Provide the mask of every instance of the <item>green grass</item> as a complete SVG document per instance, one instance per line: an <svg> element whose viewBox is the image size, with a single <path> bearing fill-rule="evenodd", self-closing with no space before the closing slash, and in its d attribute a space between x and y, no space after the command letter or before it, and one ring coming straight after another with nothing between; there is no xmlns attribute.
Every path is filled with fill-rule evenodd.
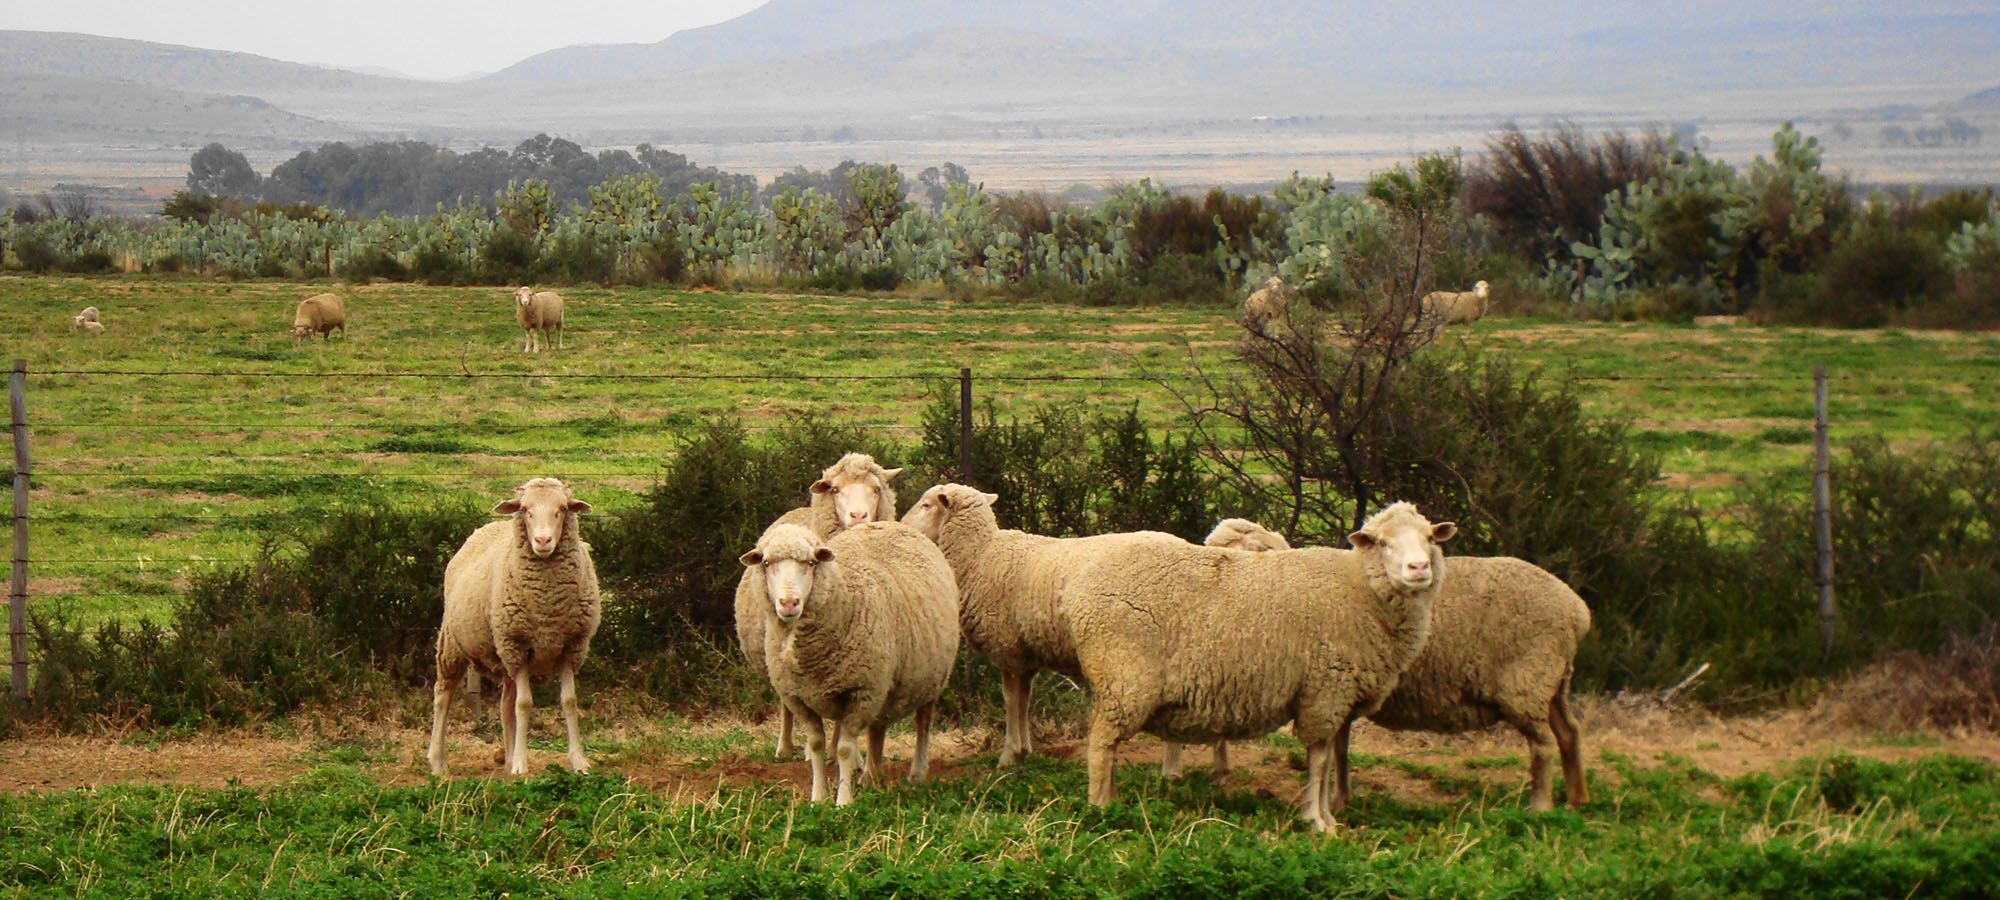
<svg viewBox="0 0 2000 900"><path fill-rule="evenodd" d="M1584 809L1530 814L1517 793L1440 784L1449 800L1411 805L1385 792L1361 791L1337 834L1313 835L1294 822L1290 800L1216 784L1199 772L1172 784L1140 765L1121 770L1121 803L1104 810L1084 804L1082 766L1038 756L1000 774L983 767L956 779L861 791L853 808L801 802L778 786L725 787L677 798L649 792L614 774L573 775L551 769L527 779L435 781L416 787L383 787L366 770L383 752L367 744L339 744L319 752L308 774L277 787L208 789L114 785L87 790L0 797L0 896L318 896L1118 897L1991 897L2000 848L2000 773L1989 763L1942 755L1893 764L1839 755L1733 779L1720 778L1669 756L1649 765L1613 756L1594 779L1597 797Z"/></svg>
<svg viewBox="0 0 2000 900"><path fill-rule="evenodd" d="M488 505L530 475L568 478L606 516L628 508L686 429L718 413L768 428L792 411L815 410L914 442L922 406L968 365L1003 414L1029 412L1039 403L1080 399L1110 410L1135 402L1152 428L1173 429L1185 407L1150 376L1185 377L1193 359L1212 372L1225 363L1238 329L1225 309L1080 307L1017 301L696 293L665 289L572 289L566 351L523 355L504 289L380 285L351 289L349 338L299 344L287 333L293 304L325 285L122 276L100 278L0 277L0 358L26 358L34 449L32 593L38 603L69 602L84 619L160 617L193 572L250 558L273 526L383 497ZM1489 320L1444 338L1582 375L1589 408L1636 421L1641 440L1661 452L1670 483L1716 504L1742 475L1801 467L1810 454L1811 365L1831 367L1834 441L1878 434L1903 447L2000 419L2000 340L1995 335L1751 328L1705 331L1683 326ZM107 331L93 338L67 332L68 316L86 304L100 307ZM77 370L234 373L217 376L59 374ZM1077 380L1010 380L1058 374Z"/></svg>

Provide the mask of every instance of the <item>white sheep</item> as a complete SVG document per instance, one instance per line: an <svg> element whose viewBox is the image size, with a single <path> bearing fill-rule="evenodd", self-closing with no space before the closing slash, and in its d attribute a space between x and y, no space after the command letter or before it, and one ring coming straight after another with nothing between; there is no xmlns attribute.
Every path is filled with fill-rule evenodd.
<svg viewBox="0 0 2000 900"><path fill-rule="evenodd" d="M1568 802L1573 808L1589 801L1583 771L1579 732L1568 702L1575 651L1592 624L1589 609L1578 595L1553 574L1517 558L1452 556L1445 561L1446 580L1433 606L1431 638L1389 698L1368 719L1388 729L1457 733L1481 729L1504 721L1521 733L1530 746L1530 807L1539 811L1554 808L1549 764L1551 746L1560 749ZM1249 522L1249 527L1210 535L1208 545L1262 550L1268 538L1284 539ZM1334 809L1344 808L1349 795L1346 732L1335 746L1336 787Z"/></svg>
<svg viewBox="0 0 2000 900"><path fill-rule="evenodd" d="M1426 643L1433 601L1444 575L1442 543L1456 532L1452 523L1431 523L1405 502L1381 510L1349 538L1357 550L1314 549L1267 553L1170 544L1142 545L1106 556L1072 576L1063 588L1060 613L1093 696L1087 751L1091 803L1105 805L1115 800L1114 757L1118 744L1142 730L1178 742L1263 736L1291 721L1294 735L1307 746L1307 768L1300 818L1322 831L1335 822L1326 789L1330 752L1353 718L1373 713Z"/></svg>
<svg viewBox="0 0 2000 900"><path fill-rule="evenodd" d="M591 509L557 479L535 478L518 487L515 497L494 506L494 513L509 517L476 529L447 565L444 582L444 612L437 643L434 715L428 758L434 775L446 774L443 735L451 704L468 668L501 684L502 760L511 775L527 774L527 732L532 707L531 678L555 674L560 676L560 701L568 736L568 760L573 771L588 772L579 732L575 677L600 621L600 589L588 549L578 534L578 515Z"/></svg>
<svg viewBox="0 0 2000 900"><path fill-rule="evenodd" d="M565 299L558 293L550 291L538 292L524 285L515 292L517 321L526 331L523 348L524 352L540 352L545 347L552 329L558 344L558 349L562 349L564 310ZM537 341L538 329L541 337Z"/></svg>
<svg viewBox="0 0 2000 900"><path fill-rule="evenodd" d="M70 330L94 334L103 332L98 309L94 306L87 306L71 319Z"/></svg>
<svg viewBox="0 0 2000 900"><path fill-rule="evenodd" d="M891 482L904 470L884 468L867 454L848 453L826 469L810 487L811 505L791 510L772 524L803 524L823 539L848 526L874 521L894 521L896 517L896 496ZM739 580L735 596L735 627L740 647L760 676L768 678L763 649L765 628L771 614L758 582L747 571ZM782 759L795 753L792 713L781 704L779 733L775 754Z"/></svg>
<svg viewBox="0 0 2000 900"><path fill-rule="evenodd" d="M1252 521L1240 518L1231 518L1220 521L1203 542L1205 546L1264 551L1292 549L1284 537ZM1162 773L1169 778L1177 777L1182 770L1182 744L1168 740L1164 745ZM1227 741L1217 741L1214 745L1214 759L1213 772L1218 777L1226 776L1231 770Z"/></svg>
<svg viewBox="0 0 2000 900"><path fill-rule="evenodd" d="M872 780L881 779L884 738L888 725L908 715L915 715L916 746L909 780L922 781L927 775L930 730L936 703L947 685L959 645L957 591L950 566L932 541L895 521L855 525L823 541L804 525L777 525L766 531L755 548L739 558L754 578L760 579L774 615L765 636L766 663L782 701L805 723L814 802L826 799L826 720L833 720L832 743L839 767L835 805L851 804L857 757L853 742L843 743L845 735L867 735Z"/></svg>
<svg viewBox="0 0 2000 900"><path fill-rule="evenodd" d="M1422 300L1421 319L1433 329L1449 325L1469 324L1483 317L1488 308L1489 294L1489 283L1480 279L1472 292L1437 291L1426 295Z"/></svg>
<svg viewBox="0 0 2000 900"><path fill-rule="evenodd" d="M1245 299L1243 306L1243 325L1251 331L1268 337L1272 335L1274 324L1283 320L1287 314L1294 295L1293 289L1280 276L1273 276Z"/></svg>
<svg viewBox="0 0 2000 900"><path fill-rule="evenodd" d="M1076 677L1081 675L1074 648L1057 614L1059 592L1070 573L1102 556L1149 544L1190 545L1176 536L1159 532L1138 532L1077 538L1056 538L999 528L992 506L998 497L958 483L931 487L901 520L936 541L955 573L960 595L960 623L966 645L991 657L1001 672L1005 717L1004 741L998 763L1006 767L1033 749L1030 710L1033 677L1040 671L1053 671Z"/></svg>
<svg viewBox="0 0 2000 900"><path fill-rule="evenodd" d="M295 337L302 338L317 334L324 339L330 337L330 333L337 328L346 337L345 324L346 319L343 299L336 294L322 293L303 299L296 307L292 331Z"/></svg>

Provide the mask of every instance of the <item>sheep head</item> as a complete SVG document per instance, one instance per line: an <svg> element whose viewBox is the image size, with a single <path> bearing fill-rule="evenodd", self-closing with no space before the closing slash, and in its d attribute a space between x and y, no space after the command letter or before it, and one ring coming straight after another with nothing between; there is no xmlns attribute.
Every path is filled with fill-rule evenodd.
<svg viewBox="0 0 2000 900"><path fill-rule="evenodd" d="M979 507L989 507L999 499L997 494L982 492L969 486L954 483L935 486L926 491L901 519L903 523L934 541L938 540L945 523L955 516Z"/></svg>
<svg viewBox="0 0 2000 900"><path fill-rule="evenodd" d="M1479 299L1484 300L1488 298L1489 294L1489 286L1488 282L1484 280L1476 281L1474 292Z"/></svg>
<svg viewBox="0 0 2000 900"><path fill-rule="evenodd" d="M1292 549L1288 541L1280 534L1269 530L1254 522L1239 518L1222 520L1204 541L1205 546L1259 551L1277 551Z"/></svg>
<svg viewBox="0 0 2000 900"><path fill-rule="evenodd" d="M517 488L515 498L498 503L493 509L493 513L515 517L517 529L537 558L550 557L562 543L566 531L575 528L574 515L589 512L591 507L588 503L574 498L562 482L553 478L534 478Z"/></svg>
<svg viewBox="0 0 2000 900"><path fill-rule="evenodd" d="M755 548L739 557L739 561L757 577L761 577L775 614L782 622L793 623L805 614L806 599L811 596L818 566L834 562L835 554L810 529L796 525L779 525L768 530Z"/></svg>
<svg viewBox="0 0 2000 900"><path fill-rule="evenodd" d="M1349 542L1357 552L1378 554L1384 571L1392 584L1401 591L1415 593L1428 589L1441 572L1442 552L1439 545L1456 535L1456 525L1450 522L1431 523L1408 502L1397 502L1375 514L1358 530L1348 536Z"/></svg>
<svg viewBox="0 0 2000 900"><path fill-rule="evenodd" d="M515 298L517 305L524 308L528 307L532 304L534 291L531 287L524 286L517 289L515 293Z"/></svg>
<svg viewBox="0 0 2000 900"><path fill-rule="evenodd" d="M823 472L821 478L811 485L812 492L819 495L829 495L833 503L837 527L844 529L857 525L894 518L894 500L888 484L902 472L902 468L890 469L882 467L868 454L849 453Z"/></svg>

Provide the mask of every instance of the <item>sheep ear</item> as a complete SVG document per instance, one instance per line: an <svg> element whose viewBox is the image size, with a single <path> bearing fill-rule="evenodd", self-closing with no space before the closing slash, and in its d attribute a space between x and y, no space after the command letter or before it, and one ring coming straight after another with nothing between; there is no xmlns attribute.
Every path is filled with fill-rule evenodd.
<svg viewBox="0 0 2000 900"><path fill-rule="evenodd" d="M746 552L739 557L739 562L746 567L750 567L758 565L763 561L763 552L757 548L750 551Z"/></svg>
<svg viewBox="0 0 2000 900"><path fill-rule="evenodd" d="M810 487L811 492L818 494L825 494L832 493L834 489L832 483L825 479L821 479L814 482Z"/></svg>
<svg viewBox="0 0 2000 900"><path fill-rule="evenodd" d="M821 563L834 561L835 553L831 548L825 547L820 547L815 550L815 559Z"/></svg>
<svg viewBox="0 0 2000 900"><path fill-rule="evenodd" d="M1431 538L1434 543L1443 543L1453 538L1457 533L1457 528L1454 522L1442 522L1433 524L1431 531Z"/></svg>
<svg viewBox="0 0 2000 900"><path fill-rule="evenodd" d="M954 506L949 492L939 491L934 495L935 499L942 508L950 509Z"/></svg>
<svg viewBox="0 0 2000 900"><path fill-rule="evenodd" d="M1349 543L1355 550L1365 550L1374 549L1379 543L1374 535L1365 531L1356 531L1347 536Z"/></svg>
<svg viewBox="0 0 2000 900"><path fill-rule="evenodd" d="M989 506L995 504L1000 499L998 493L983 493L981 496Z"/></svg>
<svg viewBox="0 0 2000 900"><path fill-rule="evenodd" d="M516 513L521 509L521 505L518 499L509 499L502 502L493 507L493 513L500 515L512 515Z"/></svg>
<svg viewBox="0 0 2000 900"><path fill-rule="evenodd" d="M905 470L900 468L884 469L882 473L882 477L885 482L893 480Z"/></svg>
<svg viewBox="0 0 2000 900"><path fill-rule="evenodd" d="M570 512L581 514L591 512L592 508L590 504L581 500L572 499L568 503L566 507Z"/></svg>

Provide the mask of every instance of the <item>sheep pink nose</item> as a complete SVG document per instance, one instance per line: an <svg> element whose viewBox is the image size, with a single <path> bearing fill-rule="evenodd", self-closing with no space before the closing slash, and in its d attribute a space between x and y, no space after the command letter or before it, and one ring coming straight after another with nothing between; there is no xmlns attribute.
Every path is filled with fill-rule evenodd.
<svg viewBox="0 0 2000 900"><path fill-rule="evenodd" d="M778 608L781 615L788 616L796 616L800 610L802 601L799 599L785 599L781 598L778 602Z"/></svg>
<svg viewBox="0 0 2000 900"><path fill-rule="evenodd" d="M1418 575L1427 574L1430 568L1430 564L1428 560L1414 561L1406 563L1406 568L1411 575Z"/></svg>
<svg viewBox="0 0 2000 900"><path fill-rule="evenodd" d="M848 512L848 517L851 522L859 523L866 522L868 518L868 512L856 510Z"/></svg>

